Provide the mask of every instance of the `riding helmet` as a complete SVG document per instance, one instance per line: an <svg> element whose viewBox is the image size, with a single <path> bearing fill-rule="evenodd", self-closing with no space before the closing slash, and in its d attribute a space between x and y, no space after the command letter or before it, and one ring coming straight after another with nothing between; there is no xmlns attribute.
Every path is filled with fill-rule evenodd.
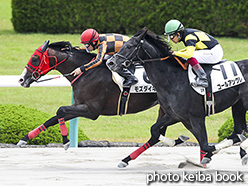
<svg viewBox="0 0 248 186"><path fill-rule="evenodd" d="M176 20L171 20L167 22L165 26L165 31L164 35L172 35L180 31L184 30L184 26L183 25L180 21Z"/></svg>
<svg viewBox="0 0 248 186"><path fill-rule="evenodd" d="M81 43L84 44L91 44L96 41L98 41L99 37L99 35L97 31L93 29L86 29L81 35Z"/></svg>

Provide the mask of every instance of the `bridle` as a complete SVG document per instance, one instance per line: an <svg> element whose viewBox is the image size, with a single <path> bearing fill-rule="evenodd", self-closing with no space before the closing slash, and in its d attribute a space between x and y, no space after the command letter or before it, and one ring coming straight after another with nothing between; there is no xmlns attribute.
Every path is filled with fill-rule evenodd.
<svg viewBox="0 0 248 186"><path fill-rule="evenodd" d="M170 55L163 58L155 58L154 60L147 50L143 47L142 46L144 42L144 41L142 38L140 41L133 51L126 57L118 53L115 54L115 55L125 59L126 60L122 63L125 67L129 67L132 64L137 64L137 63L142 65L147 62L162 61L167 59L171 57L172 57L181 65L184 70L187 70L188 63L184 64L175 56L173 55L170 56ZM138 51L142 48L145 53L150 59L140 59L142 58L138 55L139 53ZM136 61L132 61L137 57L138 60ZM133 56L133 55L136 51L136 54ZM131 57L132 55L133 57ZM129 59L130 58L132 59Z"/></svg>
<svg viewBox="0 0 248 186"><path fill-rule="evenodd" d="M122 55L118 53L115 54L115 56L120 56L118 57L122 58L126 60L122 63L125 67L129 67L132 63L133 64L137 63L141 61L143 62L143 60L139 57L138 52L140 49L141 47L142 49L142 45L144 42L144 40L142 39L135 48L127 57ZM132 61L137 57L140 61ZM134 56L133 54L136 52L136 53Z"/></svg>
<svg viewBox="0 0 248 186"><path fill-rule="evenodd" d="M66 57L67 58L65 58L58 62L58 60L56 56L49 56L48 54L48 50L47 48L45 52L44 52L38 49L35 49L39 52L42 53L42 58L40 63L39 66L35 69L34 70L26 66L26 67L32 74L31 79L35 81L38 81L39 78L47 73L51 70L56 70L57 66L66 61L69 57L68 53ZM49 59L54 57L55 63L54 65L50 67L50 63ZM45 65L49 66L49 68L43 69L42 71L42 69L44 65Z"/></svg>

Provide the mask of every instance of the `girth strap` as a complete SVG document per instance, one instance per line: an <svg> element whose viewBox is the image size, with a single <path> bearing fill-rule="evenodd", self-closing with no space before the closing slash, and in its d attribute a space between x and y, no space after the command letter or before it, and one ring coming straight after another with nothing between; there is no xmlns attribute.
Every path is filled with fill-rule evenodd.
<svg viewBox="0 0 248 186"><path fill-rule="evenodd" d="M118 104L117 111L117 115L123 116L122 115L127 113L128 103L129 102L130 90L131 87L123 87L123 92L120 93Z"/></svg>

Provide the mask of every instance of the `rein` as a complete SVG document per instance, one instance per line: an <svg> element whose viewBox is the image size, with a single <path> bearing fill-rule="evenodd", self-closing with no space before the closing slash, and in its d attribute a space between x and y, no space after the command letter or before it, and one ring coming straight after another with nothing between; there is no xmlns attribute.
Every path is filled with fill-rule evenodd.
<svg viewBox="0 0 248 186"><path fill-rule="evenodd" d="M163 58L150 59L142 60L142 63L148 62L161 61L166 60L172 56L168 56ZM176 60L181 66L184 70L187 70L188 64L188 63L183 64L176 56L173 56L174 60L175 58ZM141 60L137 61L132 61L132 63L140 63Z"/></svg>
<svg viewBox="0 0 248 186"><path fill-rule="evenodd" d="M126 60L122 63L125 67L129 67L132 64L138 63L141 64L145 64L143 63L147 62L162 61L167 59L171 57L172 56L167 56L163 58L147 59L144 60L140 58L139 54L138 56L138 51L142 48L145 53L151 58L151 56L147 50L142 47L142 45L144 42L144 41L142 38L140 41L133 51L126 57L118 53L115 54L115 55L120 57ZM183 64L176 56L172 55L175 60L179 63L184 70L187 70L188 64L188 63ZM137 61L133 61L133 60L136 56L139 60ZM129 59L132 55L133 57L131 59ZM136 51L136 54L133 56L133 55ZM134 39L136 40L135 37Z"/></svg>

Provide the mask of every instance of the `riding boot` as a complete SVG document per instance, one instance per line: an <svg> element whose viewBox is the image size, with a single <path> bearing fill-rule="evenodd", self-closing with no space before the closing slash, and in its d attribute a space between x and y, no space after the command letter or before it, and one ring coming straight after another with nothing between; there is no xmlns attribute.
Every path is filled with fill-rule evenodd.
<svg viewBox="0 0 248 186"><path fill-rule="evenodd" d="M204 70L200 65L199 63L197 64L192 67L197 75L198 76L197 81L191 84L191 85L197 87L195 86L200 86L205 88L209 87L208 86L207 76Z"/></svg>
<svg viewBox="0 0 248 186"><path fill-rule="evenodd" d="M138 80L129 70L125 68L122 68L116 72L121 76L125 78L125 80L123 84L124 87L129 87L137 83L138 81Z"/></svg>

